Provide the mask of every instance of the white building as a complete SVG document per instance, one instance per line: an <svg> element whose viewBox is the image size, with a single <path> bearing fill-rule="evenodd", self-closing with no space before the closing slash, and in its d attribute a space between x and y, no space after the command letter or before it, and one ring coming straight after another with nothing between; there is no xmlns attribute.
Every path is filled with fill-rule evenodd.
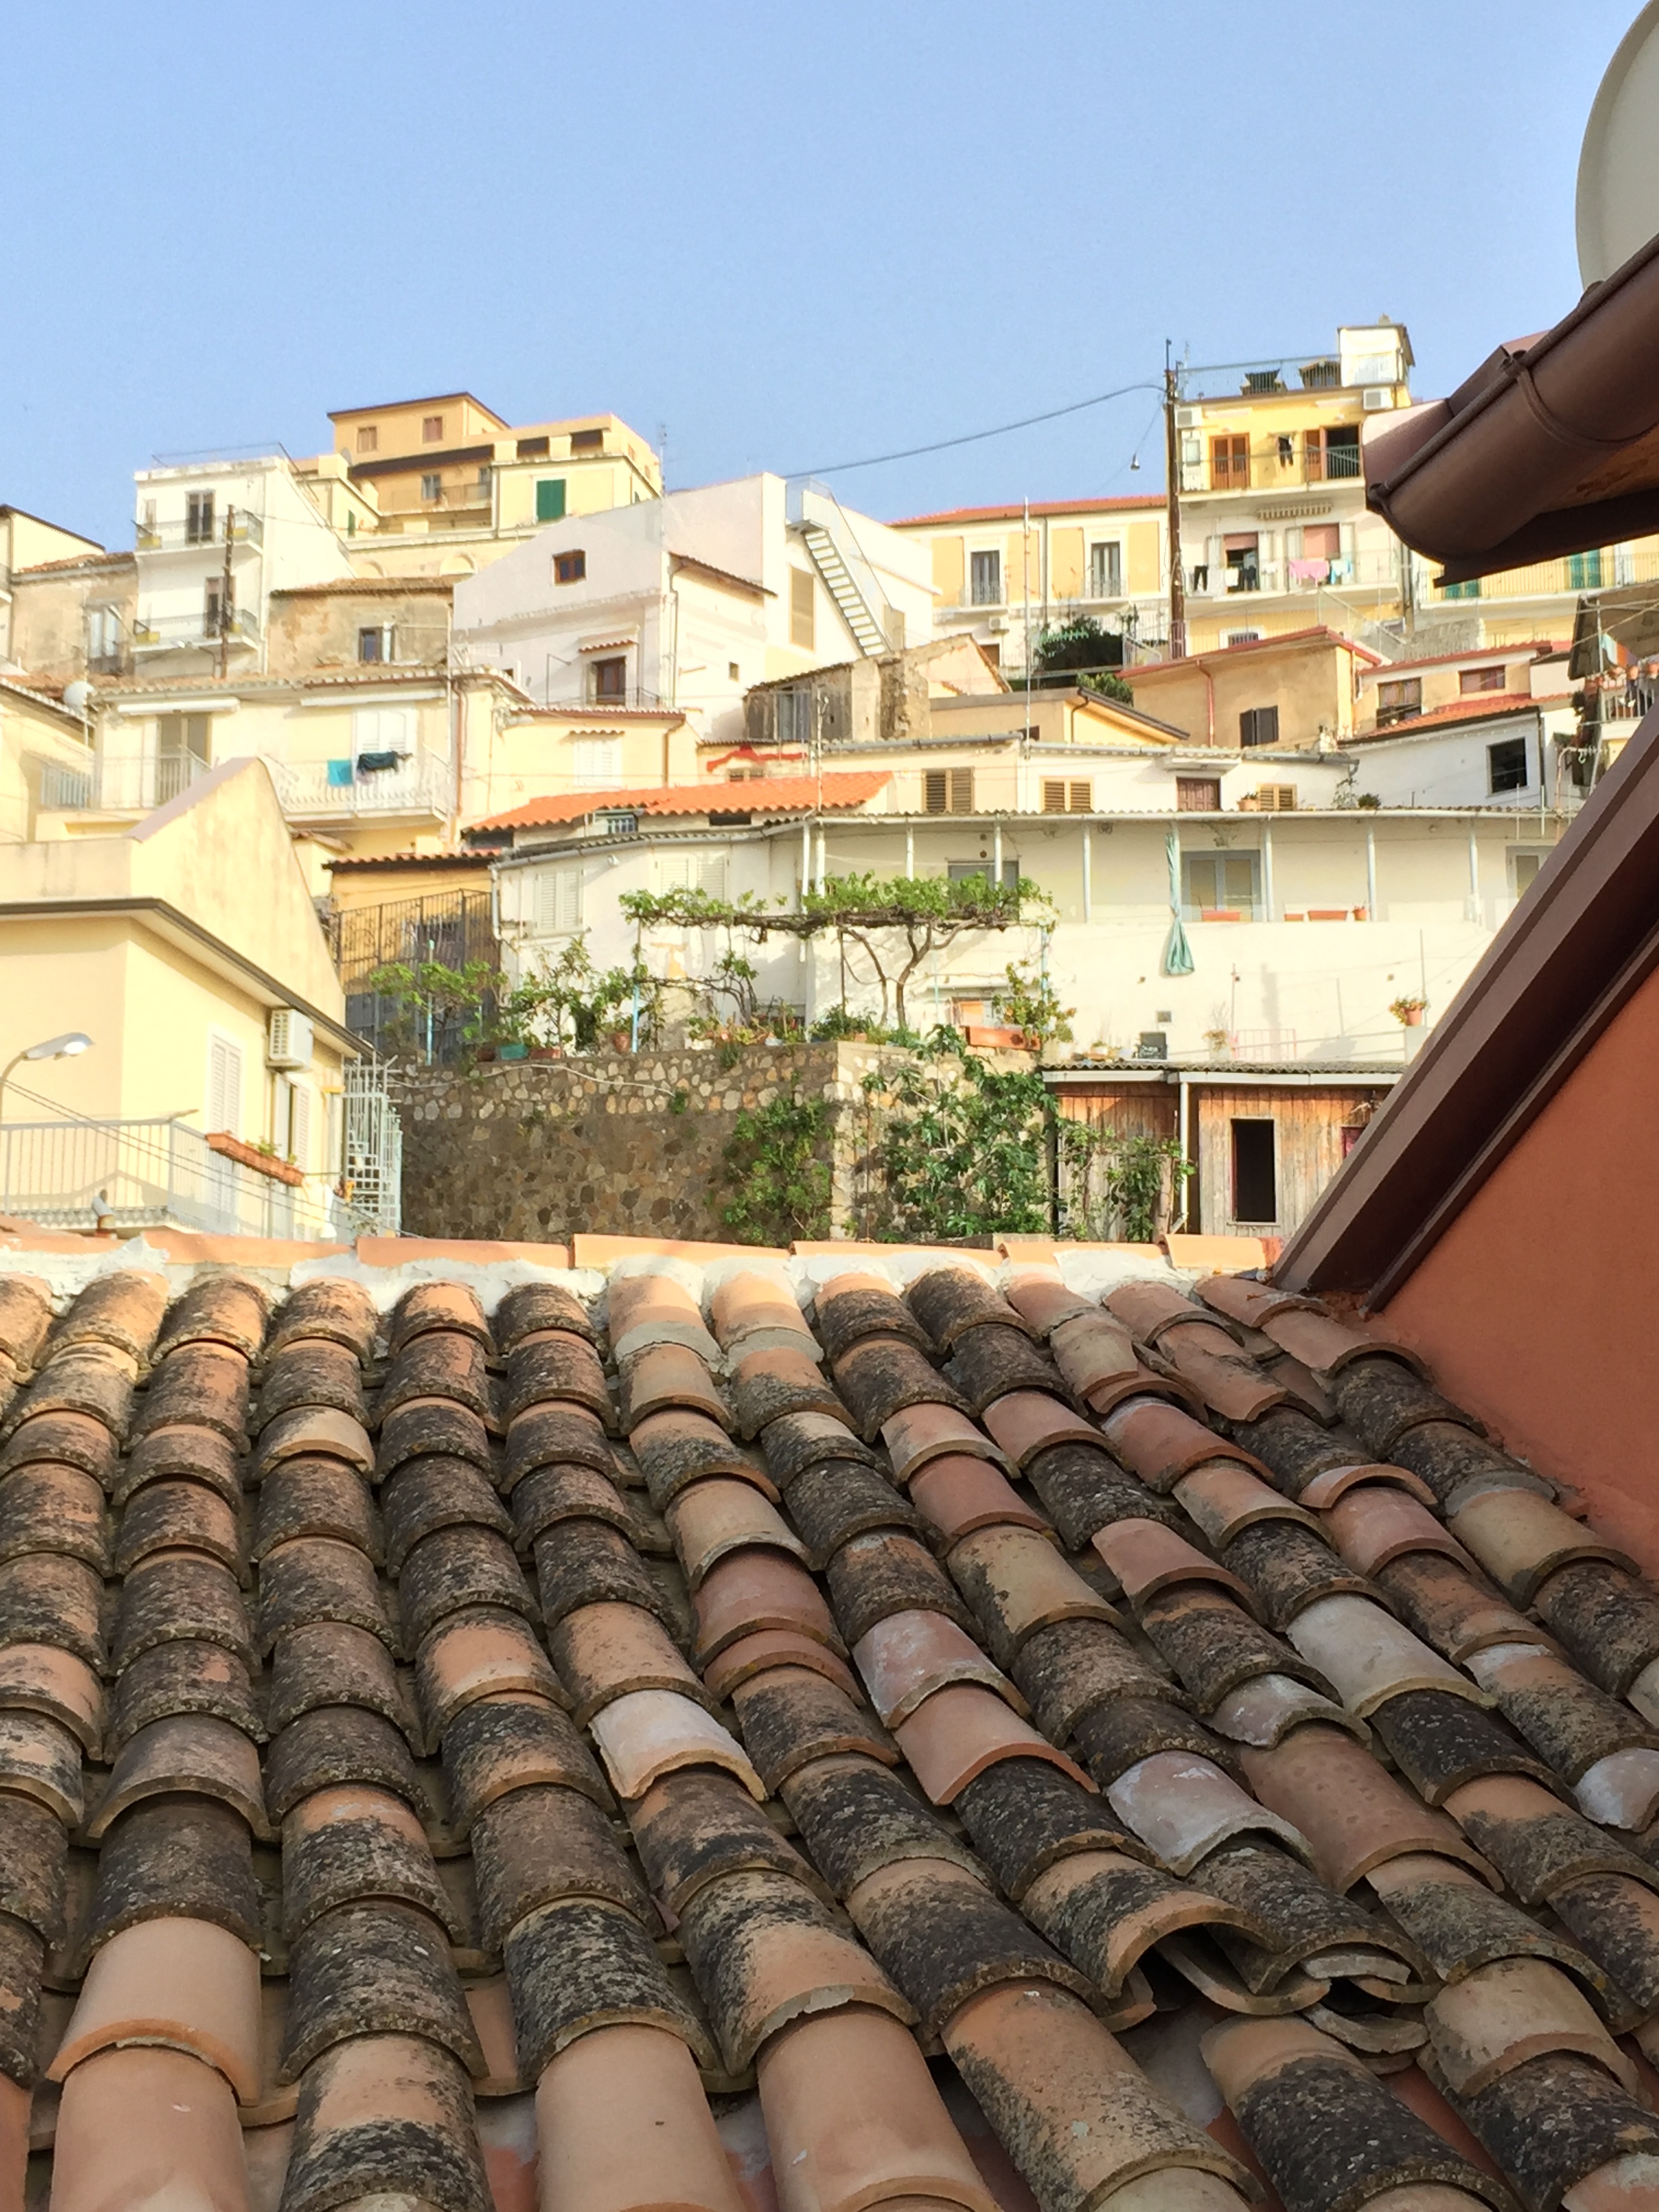
<svg viewBox="0 0 1659 2212"><path fill-rule="evenodd" d="M580 793L523 808L486 834L512 840L495 864L500 917L511 965L533 970L580 932L602 968L632 959L635 931L617 904L622 892L695 885L715 896L793 906L804 876L983 874L1033 880L1052 905L1052 928L979 933L921 965L908 991L910 1024L995 1022L995 996L1009 962L1041 959L1063 1001L1075 1007L1076 1051L1084 1055L1288 1066L1400 1066L1414 1036L1391 1010L1396 1000L1424 1000L1431 1023L1505 921L1561 829L1561 818L1489 807L1367 811L1334 803L1347 763L1325 755L1290 756L1274 769L1297 781L1294 811L1263 811L1256 775L1234 755L1175 746L1091 756L1087 813L1024 811L974 793L983 811L929 811L925 769L878 766L729 787L623 794ZM763 994L814 1021L844 997L839 948L827 933L804 945L780 935L752 951ZM647 936L644 951L658 974L698 977L726 951L723 934L672 932ZM877 1018L880 994L863 959L853 956L846 970L846 1004ZM1189 972L1170 953L1178 917L1192 957ZM1201 810L1176 781L1210 785Z"/></svg>
<svg viewBox="0 0 1659 2212"><path fill-rule="evenodd" d="M460 665L499 667L540 703L655 714L666 707L684 714L698 743L742 741L744 693L751 685L855 657L875 659L932 635L933 592L928 550L815 489L761 475L554 523L456 589L453 638Z"/></svg>
<svg viewBox="0 0 1659 2212"><path fill-rule="evenodd" d="M1355 791L1384 807L1482 806L1535 814L1572 811L1588 793L1589 778L1580 744L1577 715L1572 704L1508 699L1487 706L1459 704L1437 709L1350 738L1343 749L1354 765Z"/></svg>
<svg viewBox="0 0 1659 2212"><path fill-rule="evenodd" d="M137 599L130 642L132 669L140 677L162 678L214 672L264 672L269 597L278 589L349 578L354 574L344 541L332 527L285 456L270 456L154 468L136 474Z"/></svg>

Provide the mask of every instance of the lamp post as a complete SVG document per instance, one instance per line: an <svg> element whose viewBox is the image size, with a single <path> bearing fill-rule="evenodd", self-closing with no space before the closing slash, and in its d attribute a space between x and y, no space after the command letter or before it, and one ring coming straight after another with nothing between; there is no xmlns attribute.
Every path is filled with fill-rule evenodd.
<svg viewBox="0 0 1659 2212"><path fill-rule="evenodd" d="M93 1041L82 1031L62 1034L34 1044L15 1054L0 1071L0 1116L3 1115L5 1085L15 1067L25 1061L40 1061L75 1057L89 1048Z"/></svg>

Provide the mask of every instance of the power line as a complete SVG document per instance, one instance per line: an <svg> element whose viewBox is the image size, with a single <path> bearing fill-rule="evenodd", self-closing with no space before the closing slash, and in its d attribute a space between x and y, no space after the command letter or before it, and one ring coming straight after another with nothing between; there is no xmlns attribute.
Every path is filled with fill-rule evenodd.
<svg viewBox="0 0 1659 2212"><path fill-rule="evenodd" d="M1136 391L1161 391L1161 386L1144 379L1112 391L1000 426L890 453L795 472L802 476L827 476L924 455L1003 435L1109 403Z"/></svg>

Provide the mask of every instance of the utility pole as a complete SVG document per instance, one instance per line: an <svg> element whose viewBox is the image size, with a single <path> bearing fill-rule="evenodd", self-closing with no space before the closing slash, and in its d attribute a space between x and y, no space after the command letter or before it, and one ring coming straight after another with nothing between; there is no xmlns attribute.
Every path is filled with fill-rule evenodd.
<svg viewBox="0 0 1659 2212"><path fill-rule="evenodd" d="M217 674L222 678L226 675L232 615L233 574L232 562L234 521L234 507L227 506L224 520L224 556L222 578L218 625L219 635Z"/></svg>
<svg viewBox="0 0 1659 2212"><path fill-rule="evenodd" d="M1180 523L1180 483L1179 444L1176 420L1178 379L1172 360L1170 342L1166 339L1166 363L1164 371L1166 433L1167 524L1170 588L1170 624L1169 658L1183 660L1188 655L1187 624Z"/></svg>

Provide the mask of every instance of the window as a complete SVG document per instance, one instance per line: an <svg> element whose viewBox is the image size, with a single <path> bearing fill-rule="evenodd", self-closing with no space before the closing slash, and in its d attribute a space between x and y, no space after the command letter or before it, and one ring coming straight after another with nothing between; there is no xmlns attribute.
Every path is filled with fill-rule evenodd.
<svg viewBox="0 0 1659 2212"><path fill-rule="evenodd" d="M114 606L94 606L88 610L88 651L89 664L95 669L107 669L119 665L123 649L122 625L118 611Z"/></svg>
<svg viewBox="0 0 1659 2212"><path fill-rule="evenodd" d="M211 542L215 533L215 495L211 492L191 492L186 495L186 514L185 538L188 544L201 544Z"/></svg>
<svg viewBox="0 0 1659 2212"><path fill-rule="evenodd" d="M535 520L541 524L554 522L562 519L566 512L566 481L562 478L538 480L535 489Z"/></svg>
<svg viewBox="0 0 1659 2212"><path fill-rule="evenodd" d="M1239 1118L1231 1120L1232 1178L1232 1216L1236 1222L1268 1225L1277 1220L1276 1156L1276 1127L1273 1120L1264 1118Z"/></svg>
<svg viewBox="0 0 1659 2212"><path fill-rule="evenodd" d="M1459 681L1460 695L1465 696L1502 691L1505 689L1505 670L1501 665L1460 671Z"/></svg>
<svg viewBox="0 0 1659 2212"><path fill-rule="evenodd" d="M996 550L974 551L970 556L970 604L976 605L996 605L1001 603L1000 556Z"/></svg>
<svg viewBox="0 0 1659 2212"><path fill-rule="evenodd" d="M360 767L365 759L373 758L394 766L398 756L409 756L415 749L415 710L405 707L359 707L352 711L352 750Z"/></svg>
<svg viewBox="0 0 1659 2212"><path fill-rule="evenodd" d="M579 738L574 742L574 780L577 788L591 790L615 790L622 782L623 763L623 741L620 737Z"/></svg>
<svg viewBox="0 0 1659 2212"><path fill-rule="evenodd" d="M1210 441L1212 489L1217 490L1247 489L1250 483L1249 440L1247 434L1212 436Z"/></svg>
<svg viewBox="0 0 1659 2212"><path fill-rule="evenodd" d="M1200 852L1182 854L1184 902L1191 917L1203 919L1224 916L1244 920L1254 919L1258 896L1259 857L1255 852Z"/></svg>
<svg viewBox="0 0 1659 2212"><path fill-rule="evenodd" d="M1254 592L1260 588L1259 539L1254 532L1225 536L1223 542L1226 571L1226 589L1229 592Z"/></svg>
<svg viewBox="0 0 1659 2212"><path fill-rule="evenodd" d="M586 579L586 556L584 550L577 550L556 555L554 560L554 578L557 585L570 585Z"/></svg>
<svg viewBox="0 0 1659 2212"><path fill-rule="evenodd" d="M274 1084L272 1137L277 1153L301 1169L309 1169L311 1163L312 1130L312 1096L309 1087L294 1076L277 1075Z"/></svg>
<svg viewBox="0 0 1659 2212"><path fill-rule="evenodd" d="M573 431L570 436L570 452L574 453L598 452L603 449L605 434L603 428L586 428Z"/></svg>
<svg viewBox="0 0 1659 2212"><path fill-rule="evenodd" d="M1279 709L1276 704L1244 710L1240 716L1240 745L1245 748L1276 744L1279 738Z"/></svg>
<svg viewBox="0 0 1659 2212"><path fill-rule="evenodd" d="M590 664L590 679L592 698L597 702L623 702L627 696L628 661L624 654L598 659Z"/></svg>
<svg viewBox="0 0 1659 2212"><path fill-rule="evenodd" d="M807 745L812 739L812 692L808 686L798 686L776 694L776 738L781 744Z"/></svg>
<svg viewBox="0 0 1659 2212"><path fill-rule="evenodd" d="M358 660L362 663L378 663L390 659L390 629L384 626L360 627L358 633Z"/></svg>
<svg viewBox="0 0 1659 2212"><path fill-rule="evenodd" d="M790 573L790 636L793 646L810 650L815 649L815 596L812 575L808 571L792 567Z"/></svg>
<svg viewBox="0 0 1659 2212"><path fill-rule="evenodd" d="M440 472L422 473L420 483L420 494L422 501L435 501L441 498L442 491L442 479Z"/></svg>
<svg viewBox="0 0 1659 2212"><path fill-rule="evenodd" d="M1302 534L1304 559L1334 562L1341 557L1340 526L1336 524L1304 526Z"/></svg>
<svg viewBox="0 0 1659 2212"><path fill-rule="evenodd" d="M1294 811L1297 805L1297 787L1290 784L1267 784L1258 787L1254 795L1256 810L1262 811Z"/></svg>
<svg viewBox="0 0 1659 2212"><path fill-rule="evenodd" d="M1494 795L1507 792L1526 789L1528 783L1527 743L1523 737L1489 744L1487 749L1489 793Z"/></svg>
<svg viewBox="0 0 1659 2212"><path fill-rule="evenodd" d="M974 771L970 769L943 769L924 771L924 811L930 814L971 814L974 811Z"/></svg>
<svg viewBox="0 0 1659 2212"><path fill-rule="evenodd" d="M1575 592L1599 590L1602 583L1602 565L1601 550L1596 550L1571 556L1568 559L1568 588Z"/></svg>
<svg viewBox="0 0 1659 2212"><path fill-rule="evenodd" d="M1481 595L1481 581L1477 578L1458 582L1449 582L1441 586L1443 599L1479 599Z"/></svg>
<svg viewBox="0 0 1659 2212"><path fill-rule="evenodd" d="M1531 886L1548 854L1545 851L1517 849L1510 854L1510 866L1515 896L1518 900Z"/></svg>
<svg viewBox="0 0 1659 2212"><path fill-rule="evenodd" d="M432 415L422 417L422 441L426 443L441 443L444 433L444 417L441 415Z"/></svg>
<svg viewBox="0 0 1659 2212"><path fill-rule="evenodd" d="M580 928L582 916L582 870L580 863L540 868L532 876L530 890L530 920L532 931L538 934L562 933Z"/></svg>
<svg viewBox="0 0 1659 2212"><path fill-rule="evenodd" d="M1121 596L1122 587L1121 545L1115 542L1094 544L1090 550L1090 596L1095 599L1115 599Z"/></svg>
<svg viewBox="0 0 1659 2212"><path fill-rule="evenodd" d="M356 449L359 453L373 453L378 450L378 425L360 425L356 434Z"/></svg>
<svg viewBox="0 0 1659 2212"><path fill-rule="evenodd" d="M240 1135L242 1125L243 1056L239 1044L215 1031L209 1037L204 1121L207 1130Z"/></svg>
<svg viewBox="0 0 1659 2212"><path fill-rule="evenodd" d="M728 855L725 850L690 848L659 855L658 877L659 890L684 890L702 891L712 899L723 901L727 897Z"/></svg>
<svg viewBox="0 0 1659 2212"><path fill-rule="evenodd" d="M550 441L548 435L543 434L518 439L516 442L516 458L522 459L547 458L550 452Z"/></svg>
<svg viewBox="0 0 1659 2212"><path fill-rule="evenodd" d="M191 762L205 767L210 759L211 716L201 714L174 714L161 716L158 727L158 755L163 761Z"/></svg>
<svg viewBox="0 0 1659 2212"><path fill-rule="evenodd" d="M1054 779L1044 779L1042 784L1042 810L1045 814L1087 813L1092 811L1092 788L1090 781Z"/></svg>
<svg viewBox="0 0 1659 2212"><path fill-rule="evenodd" d="M1422 682L1419 678L1394 679L1378 684L1376 726L1383 727L1420 714L1422 705Z"/></svg>
<svg viewBox="0 0 1659 2212"><path fill-rule="evenodd" d="M639 820L637 811L628 809L601 809L595 817L607 836L632 836L638 834Z"/></svg>
<svg viewBox="0 0 1659 2212"><path fill-rule="evenodd" d="M953 882L966 880L975 877L994 882L994 865L988 859L947 862L947 879ZM1004 890L1017 890L1020 876L1019 861L1005 857L1002 872Z"/></svg>
<svg viewBox="0 0 1659 2212"><path fill-rule="evenodd" d="M1232 647L1254 643L1261 641L1262 634L1259 629L1247 629L1229 630L1224 633L1222 642L1224 647Z"/></svg>
<svg viewBox="0 0 1659 2212"><path fill-rule="evenodd" d="M740 682L740 670L738 663L732 661L728 664L728 680L733 683Z"/></svg>
<svg viewBox="0 0 1659 2212"><path fill-rule="evenodd" d="M1362 473L1358 427L1355 425L1340 425L1306 433L1305 447L1308 482L1358 481Z"/></svg>
<svg viewBox="0 0 1659 2212"><path fill-rule="evenodd" d="M222 577L216 575L205 579L204 594L204 636L210 639L218 638L224 631L222 598Z"/></svg>

